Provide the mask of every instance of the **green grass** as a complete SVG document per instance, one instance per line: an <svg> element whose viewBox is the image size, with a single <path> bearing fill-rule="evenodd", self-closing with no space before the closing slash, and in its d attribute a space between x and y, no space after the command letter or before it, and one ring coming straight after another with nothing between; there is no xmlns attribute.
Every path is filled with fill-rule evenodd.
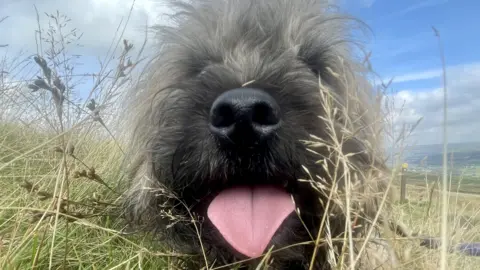
<svg viewBox="0 0 480 270"><path fill-rule="evenodd" d="M407 203L396 205L395 214L401 220L413 231L418 232L420 236L427 236L440 237L441 197L438 191L433 192L433 196L430 198L430 191L422 187L409 185L407 188ZM448 225L450 233L450 240L452 244L480 241L480 211L478 207L480 204L480 196L451 192L449 198L449 204ZM405 269L438 269L438 263L440 259L440 255L439 250L427 249L418 245L419 241L412 241L401 241L397 250L401 251L403 261L406 261ZM476 269L480 262L480 257L471 257L453 253L447 255L448 265L447 269Z"/></svg>
<svg viewBox="0 0 480 270"><path fill-rule="evenodd" d="M462 193L476 194L480 194L480 182L478 177L469 176L463 175L452 175L450 178L450 190L455 191ZM433 185L441 179L439 174L431 173L408 172L404 175L406 175L407 184L415 185L419 186L428 187Z"/></svg>
<svg viewBox="0 0 480 270"><path fill-rule="evenodd" d="M50 266L54 269L64 268L73 269L107 269L116 268L123 269L136 268L135 264L147 269L162 269L168 262L168 258L160 253L161 249L153 243L145 240L121 234L122 224L114 206L103 206L102 202L116 204L117 195L104 186L87 178L74 178L75 171L84 169L82 163L71 157L68 161L70 169L69 175L70 187L69 193L70 207L64 215L73 215L67 227L67 220L61 216L55 228L55 215L45 217L43 221L39 220L43 213L56 213L53 204L57 201L48 196L53 193L59 174L59 167L62 163L62 154L54 151L54 145L49 142L53 136L43 136L28 129L12 125L1 124L0 129L0 165L2 169L0 175L0 246L0 269L28 269L32 268L45 269ZM88 143L86 139L82 144L91 146L77 147L76 157L89 166L94 166L97 174L101 176L109 186L115 187L119 184L121 153L113 142L99 143ZM92 216L81 220L73 216L80 213ZM54 234L56 239L52 244Z"/></svg>
<svg viewBox="0 0 480 270"><path fill-rule="evenodd" d="M108 118L118 118L119 113L112 104L119 101L123 89L128 88L132 78L131 73L139 61L143 48L139 46L137 60L130 55L136 50L120 35L126 24L119 27L112 43L112 47L102 64L102 69L95 73L95 82L86 88L91 94L88 99L80 100L75 92L79 84L78 75L71 73L79 56L73 52L81 35L76 27L70 27L68 18L58 12L54 14L37 13L38 25L31 28L36 31L37 43L44 46L35 58L29 56L22 60L20 54L13 59L5 58L0 64L0 70L9 76L8 80L0 79L0 106L7 113L0 115L0 269L165 269L178 254L166 254L160 244L147 236L124 234L124 221L119 216L119 198L125 187L121 180L123 152L118 139L111 133ZM40 27L42 18L49 20L47 30ZM24 68L32 70L31 74L19 71ZM9 80L23 84L8 84ZM52 98L63 94L63 99ZM63 86L64 92L59 94Z"/></svg>
<svg viewBox="0 0 480 270"><path fill-rule="evenodd" d="M55 228L55 216L47 217L43 221L37 220L42 213L55 213L51 198L41 200L40 191L52 192L59 176L59 167L62 162L62 154L54 151L55 145L48 142L53 138L19 126L1 124L0 129L1 148L0 200L0 269L48 269L162 269L172 267L172 259L176 255L163 250L160 243L152 242L148 236L121 235L123 223L118 219L116 207L91 207L97 202L107 202L115 204L118 195L99 183L85 178L73 178L74 172L82 169L83 164L73 158L67 159L70 166L70 200L79 203L70 205L69 213L97 214L101 216L73 220L67 223L66 219L61 218ZM407 192L408 203L394 206L398 217L412 229L426 235L439 236L440 206L437 191L429 200L429 190L420 186L409 185ZM83 139L75 149L77 158L90 166L95 166L96 172L110 187L118 187L122 154L115 143L107 141L99 143L89 139ZM453 238L453 242L470 241L480 241L480 217L479 213L480 196L452 193L450 201L451 213L449 217L449 225L456 233ZM418 240L397 240L399 254L404 262L405 269L436 269L439 256L438 250L428 250L418 246ZM468 257L457 254L448 254L450 269L474 269L480 262L480 258ZM26 181L34 185L35 191L24 188Z"/></svg>

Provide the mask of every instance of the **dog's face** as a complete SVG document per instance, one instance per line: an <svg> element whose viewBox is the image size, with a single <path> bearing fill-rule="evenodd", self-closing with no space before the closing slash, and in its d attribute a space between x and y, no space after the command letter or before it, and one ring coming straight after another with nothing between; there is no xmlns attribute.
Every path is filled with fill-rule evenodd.
<svg viewBox="0 0 480 270"><path fill-rule="evenodd" d="M315 237L323 212L323 195L311 188L311 183L299 181L310 177L329 182L327 171L333 164L322 166L315 164L330 154L326 149L308 150L304 142L311 139L311 134L329 141L328 132L332 132L342 120L328 124L325 120L325 100L319 88L319 81L332 92L334 106L344 106L348 92L331 70L338 72L340 57L347 57L342 38L343 25L340 19L322 12L323 1L243 1L199 1L195 4L179 4L184 14L177 16L177 26L162 29L164 47L148 81L147 91L152 91L144 106L149 106L139 118L136 133L140 146L142 159L134 173L135 181L130 203L138 219L146 220L171 243L184 251L200 253L199 231L204 250L211 258L226 262L259 256L273 245L277 248L308 241ZM303 264L311 253L311 247L300 245L280 252L277 260ZM338 217L332 234L338 234L345 230L343 217ZM350 140L350 151L359 153L363 148L357 140ZM185 221L169 220L163 213L184 217ZM191 215L200 220L197 228L190 221ZM363 162L368 163L369 156L360 154ZM173 196L164 195L165 190Z"/></svg>
<svg viewBox="0 0 480 270"><path fill-rule="evenodd" d="M153 166L158 169L154 178L163 179L165 186L171 190L198 216L203 217L202 232L205 242L218 248L224 248L241 257L255 257L261 255L272 242L284 246L303 233L300 222L294 210L294 201L304 212L309 226L318 215L318 194L314 193L308 183L299 184L298 179L307 177L302 167L311 165L320 158L308 152L302 140L309 140L309 134L319 134L323 129L318 117L321 108L319 99L318 78L308 65L300 60L291 52L281 52L285 55L276 57L262 70L244 78L256 78L251 82L242 81L242 74L249 73L246 66L237 71L227 63L208 65L196 76L186 78L181 84L176 86L179 90L171 104L176 107L173 112L175 124L171 124L171 131L178 136L169 140L172 152L167 156L161 152L154 152L152 158ZM160 139L154 149L164 149L165 142ZM262 57L254 66L264 66ZM268 51L254 46L251 50Z"/></svg>

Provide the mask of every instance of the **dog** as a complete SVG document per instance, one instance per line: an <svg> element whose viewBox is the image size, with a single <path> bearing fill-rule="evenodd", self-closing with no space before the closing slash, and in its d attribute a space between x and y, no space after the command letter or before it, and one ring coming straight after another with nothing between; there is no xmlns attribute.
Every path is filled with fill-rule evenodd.
<svg viewBox="0 0 480 270"><path fill-rule="evenodd" d="M180 253L193 255L185 264L188 269L238 264L246 269L253 268L262 263L273 269L330 269L342 262L356 263L356 268L371 269L385 263L384 268L391 269L396 257L382 244L369 245L362 246L344 239L379 231L372 222L380 211L382 198L388 194L388 171L382 151L382 127L377 95L367 79L368 72L354 54L355 45L350 38L353 27L362 25L359 21L333 9L326 0L183 0L170 2L174 12L168 25L154 26L159 41L158 50L137 88L133 89L129 123L132 134L127 157L130 184L125 201L125 216L131 225L143 231L154 233L162 244ZM352 260L339 258L345 251ZM371 257L380 254L378 260Z"/></svg>

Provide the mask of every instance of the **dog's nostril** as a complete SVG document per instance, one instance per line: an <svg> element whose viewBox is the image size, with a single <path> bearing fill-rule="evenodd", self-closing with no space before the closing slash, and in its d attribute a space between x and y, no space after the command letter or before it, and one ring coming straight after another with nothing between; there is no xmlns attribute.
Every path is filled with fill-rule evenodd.
<svg viewBox="0 0 480 270"><path fill-rule="evenodd" d="M254 124L265 125L265 126L278 124L279 120L277 113L268 103L260 102L262 103L255 104L253 108L252 115L252 121Z"/></svg>
<svg viewBox="0 0 480 270"><path fill-rule="evenodd" d="M216 107L211 115L211 123L214 127L219 128L225 128L230 126L234 124L235 122L235 118L234 114L233 109L230 105L231 104L220 104Z"/></svg>
<svg viewBox="0 0 480 270"><path fill-rule="evenodd" d="M219 96L214 102L210 111L210 128L213 135L224 141L237 144L248 145L255 145L270 138L275 132L280 125L280 109L274 98L267 93L259 89L243 88L240 88L227 91Z"/></svg>

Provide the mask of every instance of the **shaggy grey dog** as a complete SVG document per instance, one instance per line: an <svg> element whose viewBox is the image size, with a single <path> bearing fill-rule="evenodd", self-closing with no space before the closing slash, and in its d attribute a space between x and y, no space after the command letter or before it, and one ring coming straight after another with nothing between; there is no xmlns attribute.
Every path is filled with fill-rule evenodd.
<svg viewBox="0 0 480 270"><path fill-rule="evenodd" d="M207 264L216 266L251 259L243 264L247 268L257 265L263 254L273 246L268 262L273 269L308 269L313 262L313 269L328 269L338 261L347 231L353 236L362 234L378 210L378 195L382 195L386 185L381 173L386 171L381 151L381 126L376 120L377 107L374 92L367 82L361 65L354 60L350 30L359 25L356 21L331 9L326 0L183 0L171 2L176 12L169 26L157 26L160 45L158 51L134 96L131 124L134 128L129 154L131 187L126 199L126 216L132 224L151 232L175 251L195 255L189 262L189 268L198 269ZM335 190L336 200L328 205L330 190ZM321 239L330 239L313 245L322 226ZM345 199L351 199L350 211L345 211ZM348 230L355 215L355 228ZM344 193L353 189L358 195Z"/></svg>

